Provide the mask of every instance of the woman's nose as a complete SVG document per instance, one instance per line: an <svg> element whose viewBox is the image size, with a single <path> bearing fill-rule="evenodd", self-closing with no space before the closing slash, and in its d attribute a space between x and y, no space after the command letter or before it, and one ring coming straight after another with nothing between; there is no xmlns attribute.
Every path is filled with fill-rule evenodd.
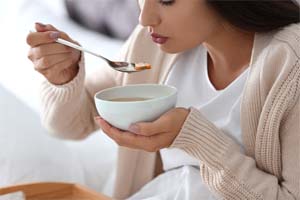
<svg viewBox="0 0 300 200"><path fill-rule="evenodd" d="M150 0L142 0L140 4L141 10L139 18L139 23L143 26L147 27L148 26L153 27L157 26L160 22L160 18L159 15L158 10L156 7L156 1Z"/></svg>

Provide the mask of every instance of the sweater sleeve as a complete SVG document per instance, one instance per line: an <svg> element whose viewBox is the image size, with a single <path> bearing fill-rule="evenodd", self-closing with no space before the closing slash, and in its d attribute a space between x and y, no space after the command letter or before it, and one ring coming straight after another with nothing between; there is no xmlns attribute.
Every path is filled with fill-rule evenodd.
<svg viewBox="0 0 300 200"><path fill-rule="evenodd" d="M242 153L240 146L209 121L195 108L191 108L190 113L185 122L179 134L171 146L173 148L179 148L183 150L200 161L200 172L203 179L213 192L215 192L224 199L228 199L232 200L237 199L277 199L286 200L299 198L299 169L296 168L288 169L286 177L280 180L275 176L265 172L257 168L255 160L251 157L249 157ZM290 159L297 158L296 164L299 162L299 147L293 145L295 152L298 156L291 156ZM293 117L294 123L299 124L295 120L299 119L299 112L297 117Z"/></svg>
<svg viewBox="0 0 300 200"><path fill-rule="evenodd" d="M107 66L97 66L97 70L94 71L86 76L85 71L84 56L82 56L79 65L79 71L76 77L68 83L60 86L51 84L47 80L43 82L41 89L42 121L43 124L51 134L59 138L72 139L83 139L98 128L94 120L94 116L98 115L94 101L94 94L101 90L123 84L124 74L113 69ZM138 27L124 44L119 52L118 57L121 60L129 60L133 50L133 45L137 39L138 36L141 29Z"/></svg>
<svg viewBox="0 0 300 200"><path fill-rule="evenodd" d="M75 78L67 84L61 85L54 85L46 80L42 83L41 90L41 102L42 108L41 117L43 126L54 136L59 138L76 140L85 138L87 136L98 128L93 118L97 115L97 112L94 101L94 96L96 92L106 88L116 86L117 84L115 71L106 66L99 67L99 70L91 74L86 77L85 71L84 56L82 56L79 65L79 71Z"/></svg>
<svg viewBox="0 0 300 200"><path fill-rule="evenodd" d="M78 139L84 138L96 128L92 121L93 115L95 112L93 105L92 98L87 91L84 85L85 77L84 60L83 55L79 63L79 71L77 75L73 80L66 84L62 85L54 85L46 80L42 83L41 88L41 100L42 110L41 115L43 124L51 134L59 138Z"/></svg>

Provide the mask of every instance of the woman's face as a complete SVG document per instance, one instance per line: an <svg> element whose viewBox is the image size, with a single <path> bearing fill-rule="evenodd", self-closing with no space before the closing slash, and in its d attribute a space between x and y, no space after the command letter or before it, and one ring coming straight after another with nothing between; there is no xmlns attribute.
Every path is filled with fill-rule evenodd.
<svg viewBox="0 0 300 200"><path fill-rule="evenodd" d="M218 29L220 26L220 19L216 13L208 6L205 0L139 0L141 9L140 18L140 24L146 27L148 27L153 41L158 44L163 51L170 53L178 53L197 46L205 41L210 37L218 33Z"/></svg>

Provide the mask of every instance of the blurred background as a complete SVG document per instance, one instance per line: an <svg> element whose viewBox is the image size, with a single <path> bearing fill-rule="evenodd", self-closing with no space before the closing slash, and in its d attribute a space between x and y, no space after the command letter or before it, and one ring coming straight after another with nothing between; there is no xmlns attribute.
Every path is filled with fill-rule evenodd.
<svg viewBox="0 0 300 200"><path fill-rule="evenodd" d="M120 48L138 22L139 9L136 1L132 0L12 0L0 0L0 22L1 26L0 49L1 62L0 67L0 187L30 182L50 181L78 183L100 192L111 195L114 176L116 153L116 145L99 131L83 141L64 141L52 138L40 124L39 111L39 87L44 78L33 69L33 65L27 58L29 47L26 43L26 37L30 30L34 30L34 23L39 22L52 25L68 34L83 46L110 58L115 58ZM87 74L92 73L98 67L105 67L104 62L90 55L86 55L86 66Z"/></svg>

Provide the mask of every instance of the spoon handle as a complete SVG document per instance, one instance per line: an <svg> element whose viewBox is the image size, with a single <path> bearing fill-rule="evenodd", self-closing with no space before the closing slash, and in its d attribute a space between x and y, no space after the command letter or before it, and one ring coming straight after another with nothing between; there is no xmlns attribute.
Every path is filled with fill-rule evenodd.
<svg viewBox="0 0 300 200"><path fill-rule="evenodd" d="M104 57L98 54L91 51L80 46L66 40L59 38L55 40L57 41L56 42L67 46L78 50L84 52L88 53L95 56L99 57L107 61L108 60Z"/></svg>

